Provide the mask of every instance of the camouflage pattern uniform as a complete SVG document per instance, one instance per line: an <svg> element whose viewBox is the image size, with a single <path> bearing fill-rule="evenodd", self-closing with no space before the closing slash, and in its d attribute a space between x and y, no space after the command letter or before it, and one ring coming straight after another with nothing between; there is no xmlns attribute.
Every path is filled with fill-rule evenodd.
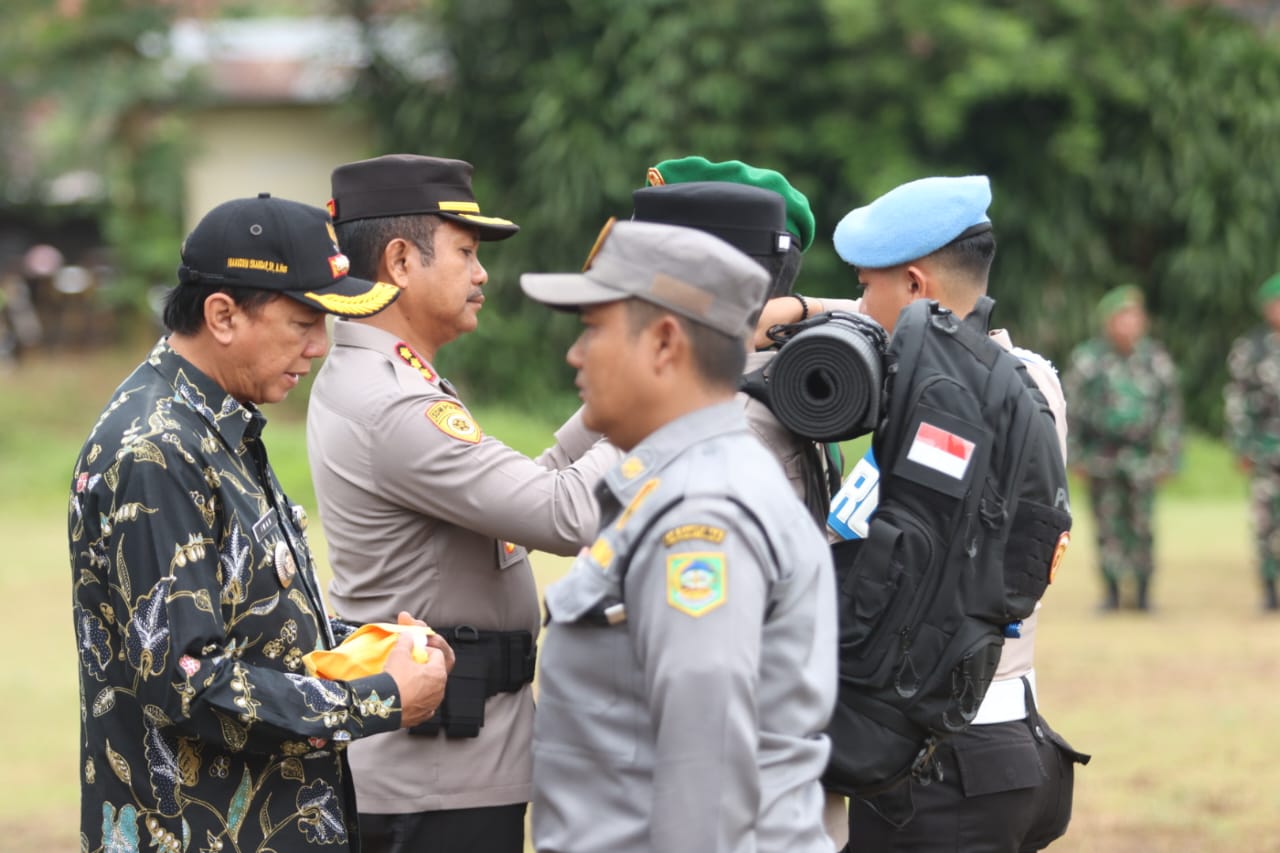
<svg viewBox="0 0 1280 853"><path fill-rule="evenodd" d="M1070 459L1086 472L1095 522L1100 567L1104 577L1112 588L1122 577L1135 576L1139 584L1139 605L1143 607L1146 585L1154 569L1151 520L1156 482L1175 471L1179 461L1182 409L1176 369L1168 353L1151 338L1140 338L1129 355L1122 354L1101 336L1081 344L1073 351L1064 383L1068 404Z"/></svg>
<svg viewBox="0 0 1280 853"><path fill-rule="evenodd" d="M1234 451L1251 465L1251 493L1260 567L1263 580L1272 588L1280 574L1280 335L1266 326L1237 340L1230 351L1228 362L1230 380L1225 390L1227 439Z"/></svg>

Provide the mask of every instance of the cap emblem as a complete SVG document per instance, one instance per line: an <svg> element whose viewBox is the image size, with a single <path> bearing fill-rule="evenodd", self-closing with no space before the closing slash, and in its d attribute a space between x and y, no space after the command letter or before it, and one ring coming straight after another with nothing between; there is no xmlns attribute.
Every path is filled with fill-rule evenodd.
<svg viewBox="0 0 1280 853"><path fill-rule="evenodd" d="M350 266L348 257L340 253L328 258L328 262L334 279L338 279L342 278L348 274Z"/></svg>
<svg viewBox="0 0 1280 853"><path fill-rule="evenodd" d="M666 182L661 173L656 167L649 167L647 171L647 183L651 186L660 186L665 185Z"/></svg>
<svg viewBox="0 0 1280 853"><path fill-rule="evenodd" d="M336 199L331 198L326 203L326 208L331 218L335 220L337 219L337 204Z"/></svg>

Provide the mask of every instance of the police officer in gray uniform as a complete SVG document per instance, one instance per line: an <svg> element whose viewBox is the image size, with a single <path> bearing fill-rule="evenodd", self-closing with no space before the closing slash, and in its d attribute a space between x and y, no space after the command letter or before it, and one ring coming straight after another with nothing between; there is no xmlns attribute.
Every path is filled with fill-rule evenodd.
<svg viewBox="0 0 1280 853"><path fill-rule="evenodd" d="M451 639L457 658L439 714L425 725L367 740L349 751L366 851L523 851L524 815L531 791L532 673L540 610L526 546L568 556L590 541L598 519L592 488L620 454L574 418L557 433L557 444L533 461L484 433L450 384L432 366L439 348L476 327L487 275L477 256L480 241L509 238L518 229L512 222L482 214L471 189L471 165L461 161L411 155L391 155L341 166L333 172L331 210L353 273L402 287L395 313L334 325L334 345L313 386L308 413L308 450L334 576L330 596L339 617L359 622L386 621L405 609Z"/></svg>
<svg viewBox="0 0 1280 853"><path fill-rule="evenodd" d="M598 487L602 526L594 543L545 594L549 626L542 654L534 748L533 840L539 851L833 851L822 827L823 793L818 781L830 750L823 731L833 709L836 681L834 583L828 548L773 457L751 433L734 395L744 362L747 336L769 278L759 265L721 240L688 228L624 221L606 231L582 275L523 275L525 294L555 307L579 310L585 329L568 354L584 402L583 419L627 454Z"/></svg>

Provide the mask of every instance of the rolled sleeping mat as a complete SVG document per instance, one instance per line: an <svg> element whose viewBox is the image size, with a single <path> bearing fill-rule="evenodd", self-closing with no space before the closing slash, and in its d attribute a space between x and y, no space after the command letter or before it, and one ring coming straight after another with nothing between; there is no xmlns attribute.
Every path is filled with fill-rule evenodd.
<svg viewBox="0 0 1280 853"><path fill-rule="evenodd" d="M828 321L799 331L788 339L771 361L767 374L771 411L787 429L803 437L822 442L843 441L872 432L880 418L883 394L885 331L870 318L834 311Z"/></svg>

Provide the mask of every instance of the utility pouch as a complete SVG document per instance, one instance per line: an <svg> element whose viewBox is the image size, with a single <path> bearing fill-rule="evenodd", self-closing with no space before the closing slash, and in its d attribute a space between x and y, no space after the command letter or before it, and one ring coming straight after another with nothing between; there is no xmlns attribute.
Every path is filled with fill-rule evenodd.
<svg viewBox="0 0 1280 853"><path fill-rule="evenodd" d="M455 654L455 665L449 676L443 703L432 718L408 730L410 735L435 737L442 729L448 738L476 738L484 723L486 702L489 697L503 692L516 692L532 680L537 665L532 635L525 631L503 632L478 630L469 625L437 630L450 644Z"/></svg>

